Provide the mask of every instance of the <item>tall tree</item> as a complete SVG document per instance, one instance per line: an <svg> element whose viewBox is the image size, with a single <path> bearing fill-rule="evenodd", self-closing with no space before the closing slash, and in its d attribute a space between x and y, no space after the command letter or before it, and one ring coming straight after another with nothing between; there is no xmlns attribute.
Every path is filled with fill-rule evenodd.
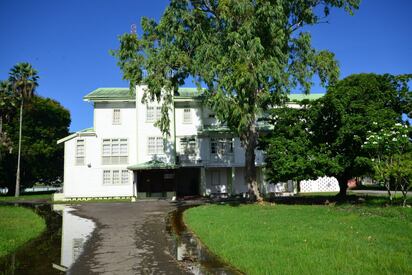
<svg viewBox="0 0 412 275"><path fill-rule="evenodd" d="M57 140L69 135L70 113L61 104L54 100L36 95L31 100L30 104L25 104L23 116L22 142L20 180L21 178L21 188L26 187L30 187L35 183L53 184L61 182L63 174L64 158L64 150L63 146L56 144ZM16 178L15 165L17 158L17 147L19 136L19 106L16 104L9 120L4 125L4 131L7 132L9 137L16 149L10 152L3 147L2 156L0 159L0 186L6 186L10 191L14 191Z"/></svg>
<svg viewBox="0 0 412 275"><path fill-rule="evenodd" d="M362 148L370 132L376 130L376 125L380 124L380 129L387 129L402 121L402 116L406 114L410 118L412 107L412 94L408 87L408 80L410 76L405 75L399 76L367 74L350 75L329 88L325 96L309 105L306 109L294 110L282 109L272 110L272 122L275 130L267 137L263 139L261 144L267 152L267 171L274 179L283 181L289 179L315 179L321 175L334 176L338 179L340 187L340 197L345 197L347 189L347 183L349 179L371 173L373 168L369 153Z"/></svg>
<svg viewBox="0 0 412 275"><path fill-rule="evenodd" d="M15 105L15 99L12 93L11 85L9 81L5 80L6 81L0 81L0 160L1 158L1 147L5 147L9 151L11 151L12 145L10 138L7 132L3 130L3 125L9 121L13 113Z"/></svg>
<svg viewBox="0 0 412 275"><path fill-rule="evenodd" d="M10 71L9 76L9 80L12 86L12 90L20 102L20 120L19 132L18 153L17 168L16 175L16 179L15 196L18 197L20 193L20 171L21 149L22 126L24 101L29 101L34 94L35 90L38 85L38 75L36 70L28 63L17 63Z"/></svg>
<svg viewBox="0 0 412 275"><path fill-rule="evenodd" d="M131 89L142 83L148 84L145 100L163 99L162 118L157 124L164 133L168 133L170 121L168 116L173 95L189 76L194 78L198 87L205 85L204 99L216 114L218 119L239 136L245 151L245 179L252 197L261 200L256 177L255 152L259 133L255 122L260 114L275 104L279 104L284 95L294 88L299 87L306 92L310 90L312 76L318 75L323 85L338 79L339 70L333 54L325 50L317 51L311 45L311 35L302 29L324 22L332 8L343 8L351 13L358 8L360 0L171 0L159 22L145 18L142 19L143 36L139 39L136 34L126 34L120 37L120 49L114 52L125 79L129 80Z"/></svg>

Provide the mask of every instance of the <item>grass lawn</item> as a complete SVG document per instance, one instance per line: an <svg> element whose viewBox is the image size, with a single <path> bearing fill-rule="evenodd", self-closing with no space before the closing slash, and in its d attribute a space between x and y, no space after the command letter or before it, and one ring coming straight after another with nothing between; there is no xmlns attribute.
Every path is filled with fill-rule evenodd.
<svg viewBox="0 0 412 275"><path fill-rule="evenodd" d="M0 202L12 202L33 201L44 202L56 204L70 204L91 203L98 203L105 202L109 203L114 202L129 202L132 200L128 199L92 199L86 200L58 201L53 201L52 198L53 194L32 194L30 195L22 195L18 197L10 196L0 196Z"/></svg>
<svg viewBox="0 0 412 275"><path fill-rule="evenodd" d="M16 202L20 201L39 200L44 200L51 201L52 199L52 194L32 194L30 195L20 195L19 197L9 196L0 196L0 202Z"/></svg>
<svg viewBox="0 0 412 275"><path fill-rule="evenodd" d="M36 237L46 228L45 222L42 218L29 209L21 207L7 206L0 206L0 257L4 256L16 250L20 246L31 239Z"/></svg>
<svg viewBox="0 0 412 275"><path fill-rule="evenodd" d="M220 205L207 205L190 209L184 212L184 219L189 228L196 234L211 251L218 255L225 261L231 264L247 274L390 274L412 274L412 209L396 207L374 207L345 205L339 206L283 205L242 205L238 206Z"/></svg>

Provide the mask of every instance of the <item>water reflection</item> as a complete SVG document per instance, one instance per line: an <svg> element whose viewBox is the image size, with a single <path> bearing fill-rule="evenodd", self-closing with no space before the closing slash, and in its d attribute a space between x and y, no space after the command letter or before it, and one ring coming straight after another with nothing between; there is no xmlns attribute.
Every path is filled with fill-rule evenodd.
<svg viewBox="0 0 412 275"><path fill-rule="evenodd" d="M62 217L62 227L61 250L61 257L60 264L62 269L66 269L70 267L82 253L84 245L86 241L91 235L95 227L94 222L88 219L82 218L73 214L72 215L73 208L66 206L59 205L55 205L53 210L61 213ZM55 268L59 268L56 265Z"/></svg>
<svg viewBox="0 0 412 275"><path fill-rule="evenodd" d="M242 273L228 266L224 263L207 249L188 231L182 219L182 212L188 208L186 207L182 207L171 213L168 219L168 223L167 230L171 236L172 248L172 254L187 270L196 275L205 274L217 274L221 275L238 274L242 274Z"/></svg>
<svg viewBox="0 0 412 275"><path fill-rule="evenodd" d="M61 205L49 206L51 205L42 205L20 204L20 206L28 207L44 218L47 226L45 231L37 238L29 242L20 248L13 254L0 258L0 274L10 275L19 274L39 274L43 275L64 274L68 267L70 267L81 253L84 245L87 239L91 234L95 226L93 222L87 219L81 218L71 213L73 208Z"/></svg>

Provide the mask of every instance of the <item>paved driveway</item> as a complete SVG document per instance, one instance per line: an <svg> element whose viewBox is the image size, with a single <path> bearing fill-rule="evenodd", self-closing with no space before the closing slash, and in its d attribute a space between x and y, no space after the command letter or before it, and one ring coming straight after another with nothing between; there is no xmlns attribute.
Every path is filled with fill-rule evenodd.
<svg viewBox="0 0 412 275"><path fill-rule="evenodd" d="M82 255L69 270L68 274L186 274L169 253L171 244L167 236L165 225L165 219L168 213L177 207L168 201L142 201L134 203L113 203L83 204L77 207L78 211L73 214L92 219L96 224L96 228L89 240L86 244Z"/></svg>

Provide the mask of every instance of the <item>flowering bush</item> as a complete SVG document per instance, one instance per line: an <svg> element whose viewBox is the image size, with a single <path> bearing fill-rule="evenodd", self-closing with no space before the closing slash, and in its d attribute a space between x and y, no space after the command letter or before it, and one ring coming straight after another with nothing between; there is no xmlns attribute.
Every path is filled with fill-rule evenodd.
<svg viewBox="0 0 412 275"><path fill-rule="evenodd" d="M411 127L405 124L397 123L390 128L383 128L374 132L369 130L366 140L362 146L371 156L375 173L375 177L380 183L384 184L388 192L390 201L392 201L392 189L395 191L401 190L404 201L404 205L406 205L407 193L412 187L412 145L410 136L411 132ZM374 122L373 125L378 128L378 123Z"/></svg>

